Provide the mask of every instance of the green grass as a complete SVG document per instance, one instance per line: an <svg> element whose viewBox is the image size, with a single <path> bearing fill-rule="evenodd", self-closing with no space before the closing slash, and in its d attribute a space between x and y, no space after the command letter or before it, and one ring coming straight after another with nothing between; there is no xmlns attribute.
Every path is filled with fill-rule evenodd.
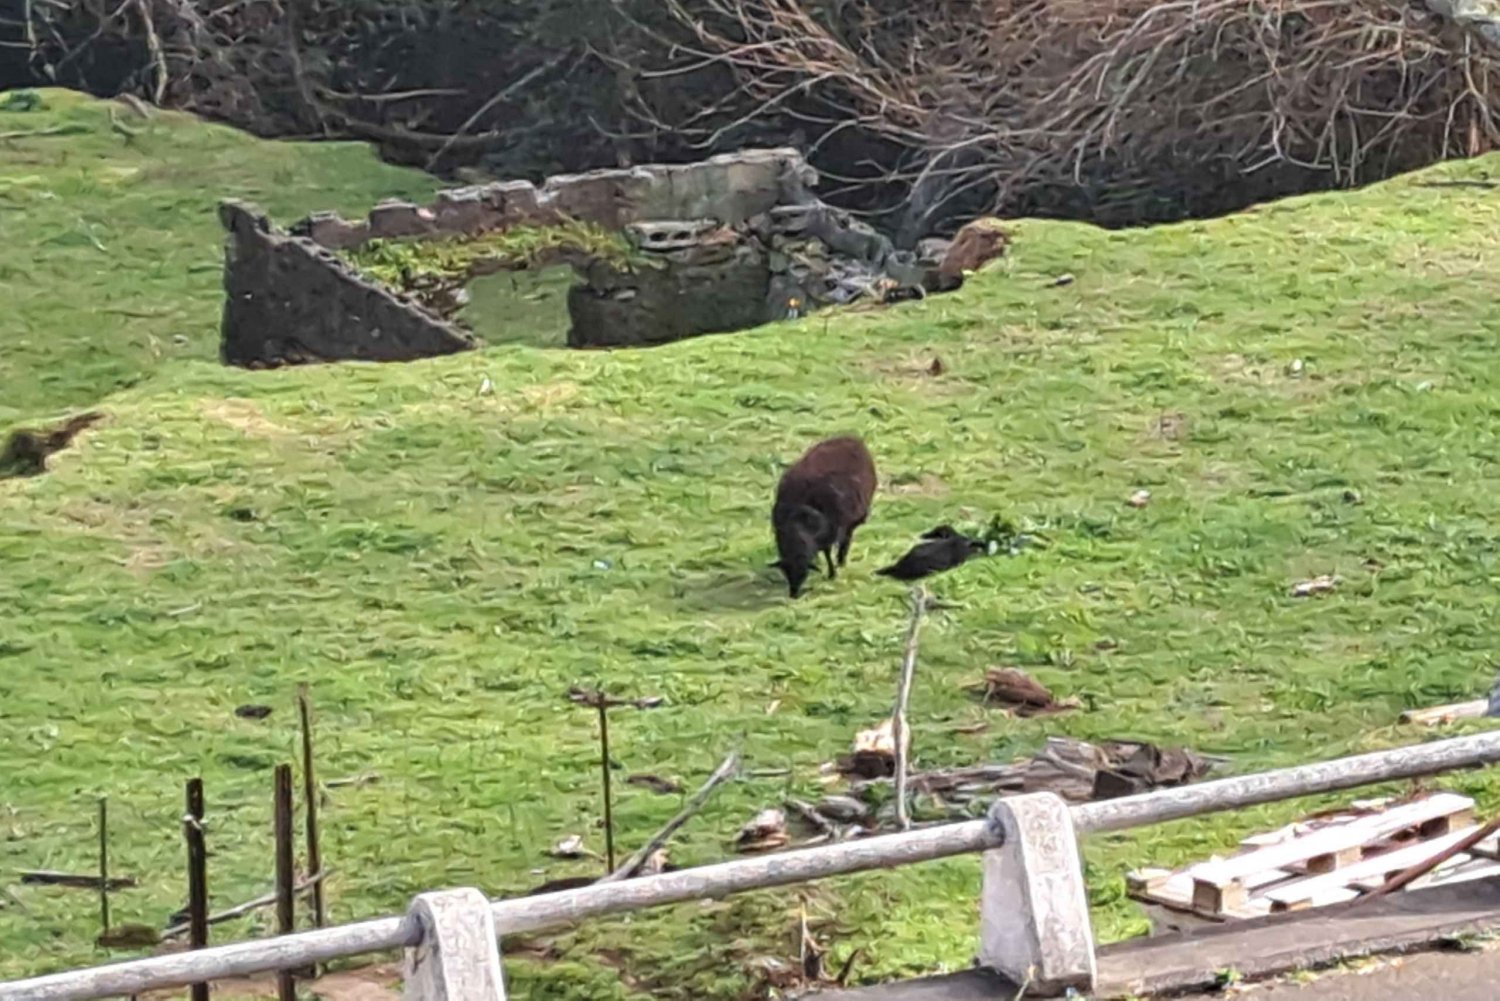
<svg viewBox="0 0 1500 1001"><path fill-rule="evenodd" d="M932 583L953 606L925 632L912 712L921 767L1013 757L1054 733L1186 743L1250 771L1419 739L1394 723L1401 708L1471 698L1488 688L1500 539L1495 516L1500 397L1496 196L1481 187L1423 187L1424 180L1490 177L1500 160L1477 160L1350 194L1301 199L1218 221L1115 234L1067 223L1017 223L1013 257L956 294L882 311L845 313L644 351L572 353L513 344L420 364L239 372L213 364L217 236L205 205L250 177L283 213L422 186L346 147L266 145L167 117L159 146L121 143L99 128L104 106L48 94L61 116L95 131L3 147L0 273L21 278L24 352L5 351L6 412L35 419L68 405L98 405L109 417L41 477L0 483L0 870L92 867L94 797L111 796L115 868L144 880L115 898L117 920L158 923L181 904L180 783L197 773L208 783L213 901L222 906L263 893L270 882L269 770L294 752L296 684L310 682L318 708L322 775L380 774L379 783L331 789L323 818L336 920L394 912L420 889L465 884L508 895L589 866L550 860L545 849L571 832L601 849L593 724L563 696L574 683L667 697L664 709L620 712L612 729L621 770L701 780L735 743L753 768L791 771L726 787L673 849L679 865L722 859L739 824L789 792L816 795L820 768L891 708L905 618L903 589L870 574L933 523L1003 514L1044 529L1052 546L971 564ZM833 963L861 946L860 979L967 966L974 948L978 862L966 859L607 922L509 949L508 971L521 998L743 997L756 955L793 955L798 906L835 941ZM846 575L792 604L770 569L769 499L780 466L819 436L848 429L866 436L884 483ZM1308 807L1304 802L1086 841L1088 878L1102 938L1142 932L1146 920L1122 894L1125 869L1197 858ZM13 887L27 909L0 903L0 978L104 960L89 894ZM986 713L961 688L990 664L1022 665L1086 711L1020 722ZM677 809L679 801L617 782L620 841L634 847ZM98 314L114 301L165 312L192 349L156 360L133 339L154 328ZM1291 583L1327 571L1346 578L1336 594L1298 601ZM1494 778L1470 773L1450 782L1496 803ZM137 190L104 181L129 168L154 177ZM232 715L246 701L276 707L261 723ZM76 221L109 227L96 251ZM1139 487L1154 494L1144 510L1123 503ZM276 161L283 182L245 164ZM225 934L264 933L265 916Z"/></svg>
<svg viewBox="0 0 1500 1001"><path fill-rule="evenodd" d="M296 144L260 141L228 128L203 124L182 115L162 114L144 122L123 105L47 89L40 108L0 112L0 138L0 278L5 304L0 320L0 423L90 404L179 360L217 358L223 235L215 210L221 197L241 197L258 203L285 223L320 207L360 213L384 197L431 197L434 180L380 163L366 147L346 143Z"/></svg>

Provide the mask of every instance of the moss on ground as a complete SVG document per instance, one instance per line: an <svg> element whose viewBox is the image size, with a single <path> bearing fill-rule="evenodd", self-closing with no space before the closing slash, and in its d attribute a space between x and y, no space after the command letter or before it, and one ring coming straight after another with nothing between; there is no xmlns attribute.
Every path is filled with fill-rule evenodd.
<svg viewBox="0 0 1500 1001"><path fill-rule="evenodd" d="M549 226L520 226L481 235L429 240L374 240L343 253L343 258L368 277L414 298L445 317L458 312L459 302L455 294L479 275L530 270L541 271L569 260L595 260L621 268L647 266L623 235L590 223L570 222ZM502 323L497 333L503 340L509 323Z"/></svg>
<svg viewBox="0 0 1500 1001"><path fill-rule="evenodd" d="M94 797L112 797L115 866L144 885L115 895L117 920L160 923L184 901L178 831L182 779L198 773L208 784L213 901L222 906L264 893L270 880L270 768L294 753L296 684L313 686L324 777L380 776L331 789L324 814L332 915L339 921L399 910L417 890L468 883L500 896L591 867L549 859L546 848L572 832L601 849L592 720L563 697L574 683L667 697L667 708L620 715L612 737L621 770L701 780L734 743L758 773L723 790L673 850L679 865L722 859L740 822L783 795L822 789L819 768L890 708L904 627L904 589L870 574L932 524L1002 515L1044 529L1052 546L973 563L932 583L952 606L925 634L913 706L917 762L932 767L1028 753L1050 733L1184 742L1252 771L1417 739L1394 722L1403 708L1475 697L1491 683L1500 384L1496 198L1487 187L1432 184L1490 179L1500 159L1453 165L1358 192L1294 200L1222 220L1122 233L1046 221L1018 223L1012 257L956 294L885 310L852 311L643 351L573 353L514 344L417 364L241 372L215 366L218 194L246 190L286 215L424 188L351 147L266 144L166 115L130 143L109 129L105 105L47 92L51 111L0 115L0 130L79 122L88 132L0 142L0 272L19 305L6 313L0 420L34 420L86 403L109 415L38 478L0 481L0 870L92 867ZM506 947L519 997L743 997L758 955L793 956L799 907L865 979L967 965L973 952L978 864L971 858L645 915ZM780 466L816 437L848 429L867 436L885 482L846 574L791 604L769 568L768 502ZM1123 897L1126 868L1198 858L1309 807L1301 802L1087 841L1088 882L1104 939L1143 931L1143 914ZM26 907L0 905L0 978L98 961L95 901L75 891L12 887ZM1013 721L976 706L961 687L991 664L1018 664L1087 708L1065 716ZM677 798L617 783L620 841L635 846L680 806ZM1299 601L1290 584L1326 572L1345 578L1335 593ZM1449 782L1495 803L1495 777L1468 773ZM233 714L243 702L274 707L260 722ZM264 934L264 914L219 934Z"/></svg>

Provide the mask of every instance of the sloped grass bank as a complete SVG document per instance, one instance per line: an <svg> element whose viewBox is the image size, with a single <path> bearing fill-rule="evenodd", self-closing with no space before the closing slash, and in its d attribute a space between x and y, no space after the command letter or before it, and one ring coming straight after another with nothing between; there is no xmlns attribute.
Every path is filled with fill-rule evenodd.
<svg viewBox="0 0 1500 1001"><path fill-rule="evenodd" d="M146 884L116 896L117 920L159 923L181 904L180 781L201 773L208 785L215 904L251 898L269 887L269 769L294 753L296 684L309 682L318 707L322 775L380 777L330 790L324 815L335 919L395 911L421 889L468 883L500 896L591 867L547 858L547 847L572 832L601 850L593 720L563 697L574 683L667 697L666 708L620 715L613 734L619 776L652 772L694 785L737 743L759 775L726 787L673 849L679 865L722 859L737 826L763 805L823 788L818 768L890 708L904 623L904 590L870 573L934 523L1000 514L1030 523L1051 545L969 565L932 583L953 608L925 633L913 707L917 760L924 767L1024 754L1050 733L1187 743L1251 771L1416 739L1393 722L1402 708L1472 697L1489 685L1497 556L1497 210L1489 188L1427 185L1489 178L1495 159L1420 174L1353 194L1301 199L1220 221L1117 234L1057 223L1020 223L1012 259L958 293L881 312L851 312L639 352L575 353L511 346L421 363L244 373L185 358L97 404L110 415L40 478L0 482L0 870L92 867L94 796L112 797L115 866ZM972 956L978 865L960 860L611 922L508 947L517 994L526 998L739 997L754 989L756 956L793 956L799 906L834 944L831 966L861 946L863 978L966 965ZM867 436L884 482L846 574L791 604L771 569L767 510L779 466L819 436L848 429ZM1122 895L1125 868L1202 856L1305 806L1294 804L1088 841L1086 851L1099 931L1107 939L1144 930L1144 917ZM95 961L96 905L87 894L21 889L27 908L0 908L0 977ZM1018 664L1086 708L1065 716L1014 722L975 705L961 687L992 664ZM66 243L35 250L23 295L59 304L79 295L76 259L99 251ZM680 802L619 781L617 825L624 846L638 845ZM153 294L191 337L212 338L212 275L195 291ZM205 254L206 222L152 237L173 270ZM101 213L113 194L83 183L60 201L72 217ZM368 203L370 189L352 181L343 193L285 191L298 205ZM1344 578L1334 594L1292 599L1291 583L1324 572ZM181 135L162 170L188 171L198 147ZM34 365L72 380L71 354L35 355ZM1452 781L1494 803L1494 778L1473 773ZM263 722L234 716L244 702L274 707ZM63 328L62 315L41 311L28 330ZM1153 494L1144 510L1124 504L1140 488Z"/></svg>

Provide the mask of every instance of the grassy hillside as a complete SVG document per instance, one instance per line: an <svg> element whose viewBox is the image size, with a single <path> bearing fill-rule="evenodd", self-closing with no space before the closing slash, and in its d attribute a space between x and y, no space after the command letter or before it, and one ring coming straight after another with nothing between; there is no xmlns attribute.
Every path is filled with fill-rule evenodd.
<svg viewBox="0 0 1500 1001"><path fill-rule="evenodd" d="M1500 539L1495 517L1500 396L1496 195L1432 181L1485 178L1500 161L1480 160L1346 195L1295 201L1221 221L1118 234L1059 223L1019 223L1013 258L956 295L635 352L577 353L512 345L421 364L245 373L214 365L216 237L204 204L249 176L280 213L421 186L345 147L266 145L170 118L159 138L127 144L107 132L104 106L47 95L58 110L25 121L83 123L88 132L0 146L0 272L22 297L24 352L4 352L6 406L29 417L88 402L109 414L45 475L0 486L0 871L91 868L95 796L112 797L115 867L145 884L116 896L117 920L159 923L183 902L178 828L182 779L201 773L209 786L214 903L247 900L268 888L270 767L293 753L297 683L313 686L325 777L380 776L330 790L325 815L333 916L341 920L395 911L420 889L466 883L500 896L590 868L544 854L567 833L601 849L592 720L563 697L574 683L668 699L662 710L620 714L613 730L620 769L700 781L735 743L755 769L790 769L729 786L686 831L673 856L682 865L722 858L739 823L789 792L817 793L820 767L890 708L904 623L903 589L870 574L935 522L1003 514L1042 529L1052 546L973 564L933 582L950 609L926 632L912 711L921 766L1010 758L1054 733L1185 742L1246 771L1414 740L1393 722L1403 707L1474 697L1489 685ZM757 955L793 955L798 906L836 942L833 963L862 946L861 978L967 965L973 952L978 864L968 859L612 922L508 949L518 997L742 997ZM818 436L848 429L868 437L885 482L844 577L791 604L771 571L767 507L779 466ZM1090 884L1103 937L1141 932L1145 919L1122 895L1125 868L1201 856L1305 803L1087 841ZM97 960L95 902L85 893L12 888L26 907L0 905L0 978ZM1015 722L976 706L961 688L991 664L1018 664L1088 707L1069 716ZM678 808L679 799L617 782L620 840L634 847ZM166 313L191 348L152 360L144 323L99 311L121 302ZM1323 572L1343 575L1339 591L1311 601L1288 597L1291 583ZM1495 779L1471 774L1452 783L1494 798ZM236 705L273 705L265 721L237 719ZM1140 487L1154 495L1144 510L1123 503Z"/></svg>
<svg viewBox="0 0 1500 1001"><path fill-rule="evenodd" d="M125 105L92 100L62 91L43 91L39 108L28 97L0 95L0 284L7 304L0 316L0 426L24 416L91 404L107 393L134 384L173 360L217 358L223 232L216 215L217 200L227 196L250 198L287 222L319 207L361 211L382 197L430 195L432 179L381 164L365 147L342 143L294 144L259 141L236 131L168 113L144 122Z"/></svg>

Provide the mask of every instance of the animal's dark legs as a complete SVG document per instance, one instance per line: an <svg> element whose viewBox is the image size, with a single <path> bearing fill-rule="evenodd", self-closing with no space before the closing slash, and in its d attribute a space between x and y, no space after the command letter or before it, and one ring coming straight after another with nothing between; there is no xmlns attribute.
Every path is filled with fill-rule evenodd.
<svg viewBox="0 0 1500 1001"><path fill-rule="evenodd" d="M832 545L824 550L823 554L827 562L828 576L831 579L836 579L837 574L835 564L834 551Z"/></svg>
<svg viewBox="0 0 1500 1001"><path fill-rule="evenodd" d="M853 526L843 533L838 545L838 564L841 568L846 565L849 551L852 542Z"/></svg>

